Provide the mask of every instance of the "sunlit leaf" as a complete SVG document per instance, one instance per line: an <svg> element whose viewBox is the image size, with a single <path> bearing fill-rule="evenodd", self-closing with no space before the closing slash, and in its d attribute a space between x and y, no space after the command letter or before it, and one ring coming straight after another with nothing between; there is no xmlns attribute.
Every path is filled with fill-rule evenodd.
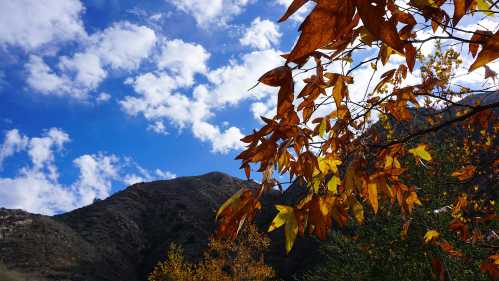
<svg viewBox="0 0 499 281"><path fill-rule="evenodd" d="M427 145L425 144L420 144L414 148L408 150L409 152L410 153L417 157L427 161L431 161L432 159L431 155L430 154L427 150Z"/></svg>
<svg viewBox="0 0 499 281"><path fill-rule="evenodd" d="M438 238L440 235L440 233L438 231L434 230L428 230L424 236L424 240L426 244L427 243L433 240Z"/></svg>

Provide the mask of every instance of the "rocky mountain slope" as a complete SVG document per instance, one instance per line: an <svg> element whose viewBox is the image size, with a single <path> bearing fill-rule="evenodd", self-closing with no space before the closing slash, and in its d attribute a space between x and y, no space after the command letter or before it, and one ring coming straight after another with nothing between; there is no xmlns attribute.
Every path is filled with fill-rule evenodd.
<svg viewBox="0 0 499 281"><path fill-rule="evenodd" d="M0 263L9 270L10 274L29 276L28 280L52 280L93 281L144 280L146 275L164 252L172 241L183 245L187 255L191 256L201 252L214 228L214 213L219 205L242 186L251 187L255 182L244 181L219 173L211 173L197 177L187 177L171 180L135 184L107 199L68 213L52 217L32 214L19 210L0 209Z"/></svg>
<svg viewBox="0 0 499 281"><path fill-rule="evenodd" d="M106 199L68 213L52 217L32 214L19 210L0 209L0 280L5 281L23 280L78 281L143 281L156 263L165 253L171 241L182 245L188 257L195 259L207 244L208 238L215 229L214 214L222 202L242 187L254 188L257 184L252 181L245 181L220 173L210 173L202 176L177 178L172 180L136 184ZM283 236L280 230L270 235L273 241L269 255L269 262L286 275L291 274L304 265L315 245L312 240L302 239L296 244L296 250L288 257L284 256ZM273 205L284 200L288 202L299 196L296 191L289 190L283 200L272 192L264 198L263 210L257 219L259 225L266 228L276 212Z"/></svg>

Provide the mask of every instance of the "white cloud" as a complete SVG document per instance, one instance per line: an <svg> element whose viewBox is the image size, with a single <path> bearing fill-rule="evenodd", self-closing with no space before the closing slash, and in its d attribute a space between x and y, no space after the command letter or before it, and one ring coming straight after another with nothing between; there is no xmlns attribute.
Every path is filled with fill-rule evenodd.
<svg viewBox="0 0 499 281"><path fill-rule="evenodd" d="M251 2L251 0L166 0L171 3L178 9L194 17L198 25L207 29L210 23L224 24L234 16L240 14L245 6Z"/></svg>
<svg viewBox="0 0 499 281"><path fill-rule="evenodd" d="M74 165L78 167L80 171L80 175L78 180L74 185L74 196L78 197L78 205L87 205L92 203L96 199L104 199L110 195L113 180L117 179L118 175L118 158L114 155L105 155L101 154L95 155L90 155L83 155L77 158L73 161Z"/></svg>
<svg viewBox="0 0 499 281"><path fill-rule="evenodd" d="M206 63L210 56L210 54L200 45L191 43L187 43L179 39L175 39L170 41L166 41L162 49L157 62L157 66L159 70L167 70L176 81L178 86L192 86L194 79L194 75L197 73L203 73L207 71Z"/></svg>
<svg viewBox="0 0 499 281"><path fill-rule="evenodd" d="M137 95L125 97L120 103L124 111L130 115L135 116L140 114L153 123L148 129L156 128L157 122L165 120L179 128L190 127L194 136L202 141L211 143L213 152L226 153L233 149L238 149L242 147L240 140L243 136L240 130L234 126L224 129L211 123L210 118L214 116L215 112L229 106L234 106L245 100L251 99L258 100L270 95L275 89L268 87L259 87L251 92L246 91L254 85L260 76L271 68L281 64L282 60L277 51L273 50L256 51L242 56L241 61L231 60L228 65L209 71L205 65L209 55L198 45L173 40L174 46L190 44L193 50L197 50L198 55L201 59L194 63L177 64L185 59L192 59L188 53L178 52L177 57L160 64L162 70L155 73L146 73L126 82L131 85ZM194 81L194 76L198 73L203 75L208 79L208 84L199 84L192 88L192 95L185 95L177 91L186 85L185 81ZM173 78L175 74L185 76L180 79Z"/></svg>
<svg viewBox="0 0 499 281"><path fill-rule="evenodd" d="M207 75L208 79L211 84L209 87L209 103L216 107L222 107L225 105L236 105L241 101L247 99L260 99L275 92L275 88L263 86L256 88L250 92L247 91L257 82L261 75L273 68L283 64L283 60L280 56L280 52L273 49L256 51L243 55L241 61L230 61L228 65L219 68L209 72Z"/></svg>
<svg viewBox="0 0 499 281"><path fill-rule="evenodd" d="M158 121L156 121L148 126L148 130L151 131L155 132L155 133L163 135L167 135L168 133L164 124L162 121L156 120Z"/></svg>
<svg viewBox="0 0 499 281"><path fill-rule="evenodd" d="M247 28L242 38L240 39L240 43L244 46L249 46L258 49L268 49L278 44L282 34L279 32L278 27L275 23L269 20L262 20L258 17L253 20L250 27Z"/></svg>
<svg viewBox="0 0 499 281"><path fill-rule="evenodd" d="M212 152L225 153L233 149L237 149L242 148L242 144L239 140L244 137L244 136L237 127L231 127L227 129L222 133L219 128L207 122L201 121L197 121L193 123L192 130L194 135L202 141L208 141L212 143Z"/></svg>
<svg viewBox="0 0 499 281"><path fill-rule="evenodd" d="M87 51L101 58L104 64L109 66L113 69L133 70L138 68L142 60L149 56L152 48L155 44L157 39L155 32L151 29L144 26L140 26L126 22L118 22L101 32L92 35L90 39L91 44Z"/></svg>
<svg viewBox="0 0 499 281"><path fill-rule="evenodd" d="M53 128L44 132L43 136L29 138L20 134L18 130L14 129L7 132L0 151L0 156L3 160L17 152L24 151L30 158L32 164L27 164L20 168L14 177L0 177L0 207L24 209L31 212L49 215L67 211L90 204L96 199L104 199L110 195L114 183L134 183L131 179L130 172L137 171L144 181L159 179L167 179L175 177L173 173L157 169L151 172L135 164L128 158L122 158L115 155L102 153L94 154L86 154L76 158L73 163L79 170L79 178L71 184L65 185L58 182L58 169L55 164L55 156L60 153L64 146L70 139L69 135L60 129Z"/></svg>
<svg viewBox="0 0 499 281"><path fill-rule="evenodd" d="M13 154L25 149L28 144L28 140L26 136L22 136L17 129L14 129L7 132L5 138L4 142L0 148L0 168L1 168L4 160L9 157L13 155Z"/></svg>
<svg viewBox="0 0 499 281"><path fill-rule="evenodd" d="M45 44L75 39L86 35L80 16L84 8L79 0L46 0L42 1L36 0L4 0L0 2L0 44L5 44L13 46L19 46L27 50L35 49Z"/></svg>
<svg viewBox="0 0 499 281"><path fill-rule="evenodd" d="M27 73L27 82L30 87L40 93L45 94L49 94L64 95L68 91L68 87L69 81L65 77L61 77L54 73L49 66L45 63L41 57L33 55L31 55L28 62L25 66Z"/></svg>
<svg viewBox="0 0 499 281"><path fill-rule="evenodd" d="M38 170L42 169L45 165L51 165L54 160L54 150L60 150L63 148L64 144L70 141L69 135L63 131L57 128L52 128L45 133L43 137L35 137L30 139L28 147L28 153L32 161L34 170Z"/></svg>
<svg viewBox="0 0 499 281"><path fill-rule="evenodd" d="M64 95L80 99L87 99L89 93L96 90L100 84L108 75L108 71L117 70L131 71L137 69L142 61L150 56L152 50L157 40L155 33L152 29L142 26L135 25L127 22L119 22L106 29L90 36L84 44L86 45L83 51L74 54L70 57L66 56L61 57L57 66L57 72L50 68L41 57L32 55L26 66L28 74L27 82L31 88L42 94Z"/></svg>
<svg viewBox="0 0 499 281"><path fill-rule="evenodd" d="M103 92L102 92L97 96L96 101L99 103L104 103L110 100L111 99L111 95L107 93Z"/></svg>

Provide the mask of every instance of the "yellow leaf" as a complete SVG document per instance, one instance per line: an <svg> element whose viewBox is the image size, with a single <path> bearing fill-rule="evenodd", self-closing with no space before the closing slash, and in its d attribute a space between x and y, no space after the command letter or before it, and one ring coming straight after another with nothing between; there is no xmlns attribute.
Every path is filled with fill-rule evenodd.
<svg viewBox="0 0 499 281"><path fill-rule="evenodd" d="M336 106L336 108L339 108L343 97L342 96L342 92L344 87L344 83L342 78L340 75L336 81L333 92L333 95Z"/></svg>
<svg viewBox="0 0 499 281"><path fill-rule="evenodd" d="M221 205L217 212L216 217L215 219L217 220L220 214L230 205L231 205L238 202L235 201L238 201L243 194L248 191L251 192L249 189L243 188L234 194L227 200Z"/></svg>
<svg viewBox="0 0 499 281"><path fill-rule="evenodd" d="M352 209L354 216L356 220L359 224L362 224L364 220L364 212L362 204L359 203L356 199L352 197L351 201Z"/></svg>
<svg viewBox="0 0 499 281"><path fill-rule="evenodd" d="M401 167L400 164L400 163L397 158L393 158L392 156L388 155L385 158L385 170L390 169L399 169Z"/></svg>
<svg viewBox="0 0 499 281"><path fill-rule="evenodd" d="M350 194L353 192L355 177L355 170L353 166L351 164L347 169L345 175L344 181L345 189L348 194Z"/></svg>
<svg viewBox="0 0 499 281"><path fill-rule="evenodd" d="M320 184L322 180L322 178L317 176L315 177L314 177L311 184L315 193L318 193L319 192Z"/></svg>
<svg viewBox="0 0 499 281"><path fill-rule="evenodd" d="M427 243L433 240L438 238L440 236L439 232L438 232L435 230L430 230L428 231L427 231L424 237L425 243Z"/></svg>
<svg viewBox="0 0 499 281"><path fill-rule="evenodd" d="M276 207L279 211L279 212L274 219L268 229L268 232L270 232L282 226L286 221L290 211L292 211L292 208L288 206L280 205L276 205Z"/></svg>
<svg viewBox="0 0 499 281"><path fill-rule="evenodd" d="M320 172L325 175L326 174L330 171L331 171L336 174L338 173L338 171L337 166L341 164L342 162L341 160L332 158L327 158L319 157L318 159Z"/></svg>
<svg viewBox="0 0 499 281"><path fill-rule="evenodd" d="M335 175L329 181L327 185L329 191L333 193L333 194L337 194L338 192L337 186L341 183L341 181L339 177Z"/></svg>
<svg viewBox="0 0 499 281"><path fill-rule="evenodd" d="M484 13L488 16L490 16L494 15L494 13L490 11L491 3L487 0L477 0L477 2L478 10L482 11Z"/></svg>
<svg viewBox="0 0 499 281"><path fill-rule="evenodd" d="M319 168L320 172L324 174L327 174L328 170L329 170L329 166L327 161L324 157L320 157L318 158Z"/></svg>
<svg viewBox="0 0 499 281"><path fill-rule="evenodd" d="M293 207L282 205L277 205L275 206L279 213L274 219L269 227L268 232L270 232L284 225L285 237L285 245L286 253L290 252L294 244L298 231L298 223L294 211Z"/></svg>
<svg viewBox="0 0 499 281"><path fill-rule="evenodd" d="M378 209L378 199L377 188L377 184L374 182L368 184L368 190L369 200L373 209L375 214L377 213Z"/></svg>
<svg viewBox="0 0 499 281"><path fill-rule="evenodd" d="M286 253L290 252L295 242L298 231L298 224L294 213L292 209L289 215L285 225L285 245Z"/></svg>
<svg viewBox="0 0 499 281"><path fill-rule="evenodd" d="M319 134L322 138L324 135L327 127L326 118L323 118L320 124L319 130Z"/></svg>
<svg viewBox="0 0 499 281"><path fill-rule="evenodd" d="M427 161L431 161L432 159L432 158L429 152L426 150L427 146L426 144L420 144L414 148L410 149L409 148L409 153L410 153L419 158L423 159Z"/></svg>

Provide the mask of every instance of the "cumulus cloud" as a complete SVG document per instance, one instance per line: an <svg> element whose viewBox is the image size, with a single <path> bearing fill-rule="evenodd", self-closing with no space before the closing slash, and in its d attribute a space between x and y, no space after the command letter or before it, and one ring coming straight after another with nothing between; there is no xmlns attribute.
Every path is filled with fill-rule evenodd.
<svg viewBox="0 0 499 281"><path fill-rule="evenodd" d="M272 49L251 52L242 56L240 61L232 60L226 65L210 71L206 65L210 55L202 46L176 39L165 43L163 51L158 62L158 71L145 73L127 81L128 85L132 86L136 95L127 96L119 102L126 113L133 116L142 115L151 122L148 129L161 132L164 128L163 120L180 129L190 128L194 136L200 140L211 144L213 152L226 153L233 149L238 149L242 147L240 140L243 136L239 128L232 126L220 127L209 122L216 112L228 106L234 106L245 100L258 100L270 95L275 90L269 87L261 87L251 92L247 91L258 79L268 69L281 64L282 60L277 51ZM195 75L203 75L208 83L194 85ZM183 88L188 88L190 95L179 92ZM189 52L177 50L180 46Z"/></svg>
<svg viewBox="0 0 499 281"><path fill-rule="evenodd" d="M155 32L150 28L125 22L119 22L106 29L89 36L84 43L85 47L82 52L78 52L70 56L64 56L60 58L55 70L45 63L41 57L32 55L25 67L27 71L27 83L33 89L42 94L64 95L81 99L88 98L89 93L96 90L107 76L109 71L118 70L132 71L138 68L143 60L150 56L152 49L155 45L157 40Z"/></svg>
<svg viewBox="0 0 499 281"><path fill-rule="evenodd" d="M138 181L148 181L158 179L167 179L175 177L173 173L157 169L151 172L135 164L128 158L105 153L85 154L74 159L73 163L79 171L79 176L73 183L65 185L58 181L59 170L55 164L55 159L70 139L67 133L57 128L51 128L43 133L42 136L30 138L21 134L17 129L10 130L6 134L0 150L0 163L17 153L23 152L27 154L31 163L26 164L18 170L14 177L0 177L0 207L17 208L36 213L40 213L49 215L67 211L90 204L96 199L104 199L111 194L113 185L117 183L133 184Z"/></svg>
<svg viewBox="0 0 499 281"><path fill-rule="evenodd" d="M178 9L194 17L198 25L202 27L207 27L209 23L224 24L234 16L240 14L243 10L245 6L251 2L251 0L167 0Z"/></svg>
<svg viewBox="0 0 499 281"><path fill-rule="evenodd" d="M173 39L175 40L166 41L163 46L159 57L157 61L157 68L160 70L167 70L170 75L175 78L177 86L191 86L194 82L194 75L197 73L203 73L207 71L206 63L210 56L210 55L200 44L187 43L179 39Z"/></svg>
<svg viewBox="0 0 499 281"><path fill-rule="evenodd" d="M278 27L275 23L269 20L263 20L258 17L252 21L250 26L246 29L245 33L241 39L240 38L240 43L244 46L249 46L258 49L269 49L274 46L278 44L282 34L279 32Z"/></svg>
<svg viewBox="0 0 499 281"><path fill-rule="evenodd" d="M4 160L15 153L25 149L28 144L28 139L26 136L22 136L17 129L14 129L7 132L3 143L1 147L0 148L0 168L1 168Z"/></svg>
<svg viewBox="0 0 499 281"><path fill-rule="evenodd" d="M86 35L80 16L84 8L79 0L67 0L63 1L55 0L46 0L42 1L34 0L6 0L0 2L0 44L12 46L18 46L28 51L42 46L45 44L70 40Z"/></svg>

